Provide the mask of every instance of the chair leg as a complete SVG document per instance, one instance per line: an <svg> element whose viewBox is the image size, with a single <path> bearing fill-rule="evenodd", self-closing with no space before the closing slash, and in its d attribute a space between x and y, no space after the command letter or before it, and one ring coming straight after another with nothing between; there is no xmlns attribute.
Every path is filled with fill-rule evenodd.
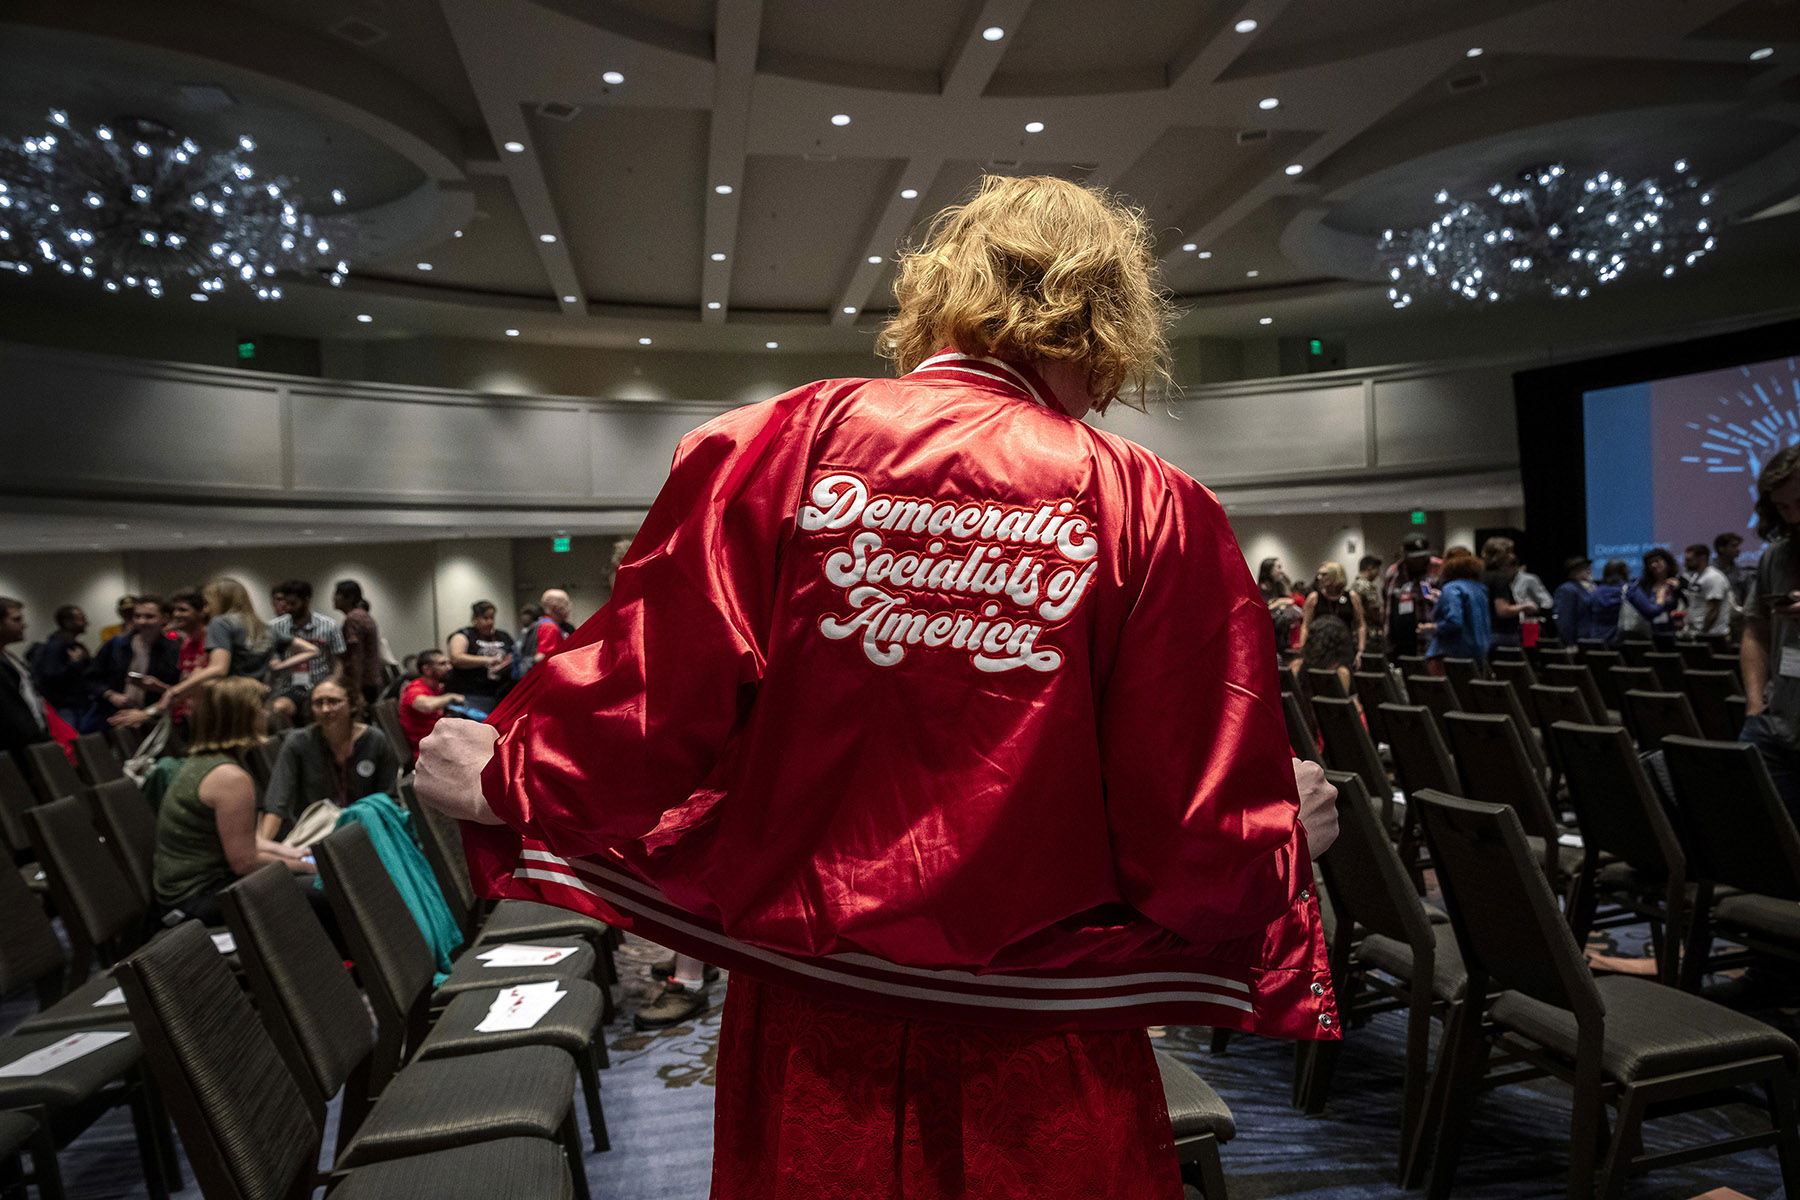
<svg viewBox="0 0 1800 1200"><path fill-rule="evenodd" d="M1211 1032L1209 1047L1210 1054L1221 1054L1227 1049L1232 1036L1232 1030L1224 1027L1214 1027Z"/></svg>
<svg viewBox="0 0 1800 1200"><path fill-rule="evenodd" d="M610 1149L609 1133L607 1129L600 1089L595 1049L598 1042L591 1044L575 1056L584 1092L593 1150L598 1153Z"/></svg>
<svg viewBox="0 0 1800 1200"><path fill-rule="evenodd" d="M164 1176L167 1188L171 1193L183 1190L185 1182L182 1174L180 1157L169 1113L153 1080L146 1079L145 1084L147 1109L156 1135L158 1152L165 1169Z"/></svg>
<svg viewBox="0 0 1800 1200"><path fill-rule="evenodd" d="M1782 1066L1776 1066L1765 1088L1772 1123L1777 1135L1777 1145L1785 1195L1800 1198L1800 1123L1800 1105L1796 1104L1795 1083Z"/></svg>
<svg viewBox="0 0 1800 1200"><path fill-rule="evenodd" d="M1615 1131L1603 1165L1598 1183L1600 1200L1618 1200L1622 1196L1631 1161L1640 1145L1641 1128L1646 1104L1636 1089L1627 1088L1621 1100ZM1571 1171L1571 1196L1574 1197L1575 1177ZM1583 1200L1593 1193L1583 1193Z"/></svg>
<svg viewBox="0 0 1800 1200"><path fill-rule="evenodd" d="M45 1124L41 1123L29 1145L32 1162L33 1181L40 1200L65 1200L65 1193L60 1175L59 1161L53 1137Z"/></svg>
<svg viewBox="0 0 1800 1200"><path fill-rule="evenodd" d="M1438 1103L1435 1141L1429 1171L1429 1200L1449 1200L1462 1144L1471 1120L1476 1092L1485 1069L1487 1046L1479 1012L1468 999L1455 1007L1437 1071L1443 1081L1440 1087L1434 1080L1434 1097Z"/></svg>
<svg viewBox="0 0 1800 1200"><path fill-rule="evenodd" d="M559 1140L563 1145L571 1174L575 1200L591 1200L584 1158L581 1148L575 1115L572 1106L559 1132Z"/></svg>
<svg viewBox="0 0 1800 1200"><path fill-rule="evenodd" d="M1181 1174L1184 1183L1197 1189L1206 1200L1227 1200L1227 1189L1216 1137L1209 1133L1192 1144L1196 1151L1194 1157L1182 1167Z"/></svg>
<svg viewBox="0 0 1800 1200"><path fill-rule="evenodd" d="M156 1129L156 1121L143 1084L139 1082L132 1085L128 1101L147 1191L151 1200L169 1200L167 1174L160 1149L160 1139Z"/></svg>
<svg viewBox="0 0 1800 1200"><path fill-rule="evenodd" d="M1424 1091L1427 1080L1427 1066L1430 1048L1431 996L1428 988L1416 988L1408 1015L1408 1030L1403 1082L1399 1161L1401 1178L1405 1180L1413 1171L1413 1161L1419 1152L1419 1132L1423 1122Z"/></svg>
<svg viewBox="0 0 1800 1200"><path fill-rule="evenodd" d="M1621 1127L1620 1136L1609 1148L1605 1104L1601 1092L1601 1078L1596 1060L1590 1071L1578 1063L1572 1102L1568 1195L1571 1200L1592 1200L1598 1163L1602 1155L1610 1157L1631 1143L1626 1133L1636 1134Z"/></svg>
<svg viewBox="0 0 1800 1200"><path fill-rule="evenodd" d="M1341 1042L1312 1042L1307 1044L1312 1057L1312 1062L1306 1078L1306 1089L1300 1098L1302 1110L1310 1115L1317 1115L1324 1111L1342 1044Z"/></svg>

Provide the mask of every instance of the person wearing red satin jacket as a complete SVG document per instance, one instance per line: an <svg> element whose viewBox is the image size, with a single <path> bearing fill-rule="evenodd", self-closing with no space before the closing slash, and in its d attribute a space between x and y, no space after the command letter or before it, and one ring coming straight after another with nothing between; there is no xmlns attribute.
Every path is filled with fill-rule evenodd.
<svg viewBox="0 0 1800 1200"><path fill-rule="evenodd" d="M669 478L619 569L612 600L481 724L445 719L422 745L418 795L464 821L471 869L484 894L537 899L591 913L730 972L716 1067L714 1198L1181 1196L1166 1109L1145 1025L1190 1022L1303 1040L1339 1036L1310 862L1336 836L1334 790L1287 749L1269 617L1217 499L1176 467L1081 418L1165 382L1164 305L1151 283L1152 242L1142 217L1103 194L1056 178L989 179L900 260L897 313L880 335L899 378L826 380L720 416L682 439Z"/></svg>

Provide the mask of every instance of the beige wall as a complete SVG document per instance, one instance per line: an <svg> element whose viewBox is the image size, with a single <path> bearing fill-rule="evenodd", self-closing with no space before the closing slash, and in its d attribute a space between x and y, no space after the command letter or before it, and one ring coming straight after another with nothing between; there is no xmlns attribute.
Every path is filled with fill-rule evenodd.
<svg viewBox="0 0 1800 1200"><path fill-rule="evenodd" d="M1232 525L1244 556L1253 574L1264 557L1279 556L1290 577L1297 583L1305 582L1323 561L1339 561L1352 576L1362 555L1373 553L1389 564L1396 559L1403 538L1416 531L1425 533L1439 553L1448 545L1461 544L1473 548L1474 529L1523 524L1523 511L1516 509L1476 509L1429 512L1426 525L1414 527L1405 512L1304 514L1232 517Z"/></svg>
<svg viewBox="0 0 1800 1200"><path fill-rule="evenodd" d="M27 644L38 642L54 631L52 612L61 605L71 603L81 606L88 616L90 633L85 641L90 650L98 648L97 631L115 622L114 608L118 597L135 589L127 580L122 555L97 553L0 556L0 595L24 602Z"/></svg>

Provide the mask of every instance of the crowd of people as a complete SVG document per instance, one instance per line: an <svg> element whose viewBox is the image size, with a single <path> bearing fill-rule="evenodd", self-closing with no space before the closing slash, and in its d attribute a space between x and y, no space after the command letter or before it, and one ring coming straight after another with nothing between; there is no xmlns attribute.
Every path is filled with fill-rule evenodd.
<svg viewBox="0 0 1800 1200"><path fill-rule="evenodd" d="M1391 566L1373 554L1361 558L1355 580L1335 560L1322 563L1308 583L1295 585L1276 556L1261 560L1258 582L1276 628L1278 648L1288 651L1295 668L1350 671L1361 653L1424 657L1437 671L1446 657L1485 661L1495 646L1529 646L1544 638L1615 645L1627 637L1648 637L1666 648L1678 635L1732 639L1740 632L1755 573L1755 564L1739 562L1743 536L1728 532L1686 547L1680 564L1670 550L1656 546L1643 555L1637 573L1621 558L1605 562L1596 581L1593 562L1585 557L1569 558L1554 592L1521 558L1511 537L1489 537L1477 551L1454 545L1438 556L1425 535L1408 536Z"/></svg>

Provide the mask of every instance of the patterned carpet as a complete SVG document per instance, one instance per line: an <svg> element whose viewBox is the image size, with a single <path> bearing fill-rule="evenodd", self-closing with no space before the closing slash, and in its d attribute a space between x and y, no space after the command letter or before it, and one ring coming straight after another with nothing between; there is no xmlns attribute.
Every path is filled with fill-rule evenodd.
<svg viewBox="0 0 1800 1200"><path fill-rule="evenodd" d="M1394 1181L1403 1026L1398 1013L1381 1015L1348 1035L1327 1112L1310 1118L1288 1107L1293 1054L1290 1045L1239 1036L1219 1056L1208 1053L1208 1030L1180 1027L1157 1031L1158 1043L1203 1073L1231 1105L1241 1134L1222 1153L1233 1200L1285 1197L1361 1200L1404 1196ZM667 952L633 939L620 952L621 1016L608 1035L613 1065L601 1078L613 1150L586 1159L595 1200L704 1200L709 1186L713 1072L720 1016L716 1005L696 1020L652 1035L633 1031L628 1015L655 993L647 968ZM1456 1195L1474 1200L1534 1200L1564 1195L1567 1162L1568 1092L1548 1080L1490 1092L1479 1105L1457 1179ZM137 1200L144 1195L127 1118L116 1113L100 1122L65 1151L61 1159L70 1200ZM1685 1200L1722 1185L1763 1200L1783 1195L1772 1150L1665 1170L1634 1180L1625 1194L1640 1200ZM1663 1149L1737 1125L1745 1130L1758 1127L1749 1111L1729 1117L1686 1115L1651 1125L1647 1148ZM21 997L0 1006L0 1028L8 1028L31 1008ZM1637 954L1642 941L1628 936L1602 948L1624 954ZM726 980L711 988L714 1001L723 1001ZM183 1200L200 1196L190 1176Z"/></svg>

